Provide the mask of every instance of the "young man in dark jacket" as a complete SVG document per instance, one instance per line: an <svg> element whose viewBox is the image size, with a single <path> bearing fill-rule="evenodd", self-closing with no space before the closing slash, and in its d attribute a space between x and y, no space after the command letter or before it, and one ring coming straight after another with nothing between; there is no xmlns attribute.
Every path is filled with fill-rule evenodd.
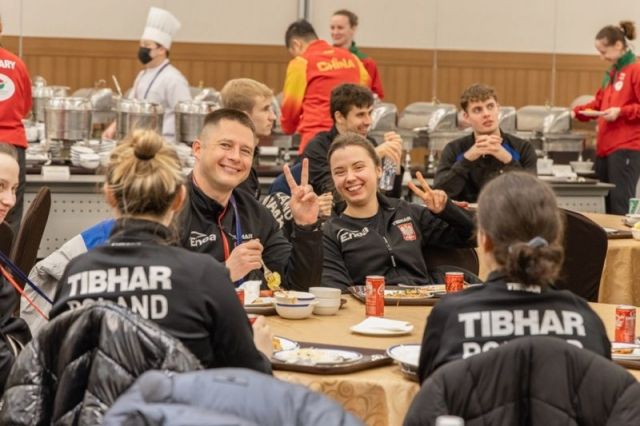
<svg viewBox="0 0 640 426"><path fill-rule="evenodd" d="M276 120L276 116L271 107L273 92L264 84L248 78L239 78L228 81L221 90L222 106L225 108L233 108L245 112L249 117L253 123L256 129L256 148L261 137L268 137L271 133ZM238 186L239 189L244 189L253 194L256 199L260 199L261 191L258 175L254 167L252 167L248 178ZM254 158L256 157L257 149L254 153Z"/></svg>
<svg viewBox="0 0 640 426"><path fill-rule="evenodd" d="M522 170L536 174L537 157L534 149L529 142L501 131L499 127L499 106L496 93L493 88L483 84L474 84L461 95L461 106L464 111L464 118L469 121L473 130L472 134L453 141L446 145L441 157L434 180L434 187L445 191L450 198L459 201L476 202L481 188L491 179L505 172L513 170Z"/></svg>
<svg viewBox="0 0 640 426"><path fill-rule="evenodd" d="M387 132L384 143L380 144L368 135L372 121L371 115L373 110L374 99L372 91L364 86L348 83L344 83L334 88L331 93L330 104L330 110L334 125L330 130L317 133L314 138L309 141L301 157L310 159L309 180L316 194L320 195L332 192L334 187L327 156L331 144L337 136L348 133L356 133L366 138L376 148L376 154L381 158L386 157L397 163L396 176L393 189L388 195L399 198L401 194L402 175L401 170L402 140L400 136L394 132Z"/></svg>
<svg viewBox="0 0 640 426"><path fill-rule="evenodd" d="M307 185L308 161L303 162L302 183L297 186L286 165L285 170L292 194L290 207L294 223L290 243L283 235L277 222L269 211L247 192L237 190L237 186L246 179L250 171L254 151L255 127L247 115L235 109L221 109L211 113L206 117L200 138L194 142L193 150L196 161L193 172L188 181L189 205L185 208L181 217L182 245L192 251L207 253L226 265L230 272L231 280L237 282L246 279L264 279L264 266L281 275L283 285L288 288L305 289L320 284L323 258L322 233L318 216L318 200L311 187Z"/></svg>

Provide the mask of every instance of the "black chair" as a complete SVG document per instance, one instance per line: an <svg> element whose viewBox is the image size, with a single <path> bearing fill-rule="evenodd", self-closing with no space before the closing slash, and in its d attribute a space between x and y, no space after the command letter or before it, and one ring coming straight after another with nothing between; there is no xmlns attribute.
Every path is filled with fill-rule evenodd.
<svg viewBox="0 0 640 426"><path fill-rule="evenodd" d="M516 339L484 353L444 364L423 382L421 389L413 400L404 422L405 426L423 426L434 425L437 417L443 415L453 415L465 418L465 426L496 425L578 425L589 426L604 425L629 426L640 424L640 383L627 371L599 354L570 344L558 337L536 336Z"/></svg>
<svg viewBox="0 0 640 426"><path fill-rule="evenodd" d="M36 263L37 254L48 219L51 206L51 195L48 187L42 186L31 203L24 216L11 253L11 260L17 267L27 275ZM23 289L26 283L16 278L16 281Z"/></svg>
<svg viewBox="0 0 640 426"><path fill-rule="evenodd" d="M0 225L0 251L8 257L10 257L13 240L13 232L11 226L6 222L2 222Z"/></svg>
<svg viewBox="0 0 640 426"><path fill-rule="evenodd" d="M580 213L568 210L563 210L566 218L565 241L564 240L565 257L560 276L556 284L557 288L569 290L591 302L597 302L603 268L607 252L608 242L606 233L602 227Z"/></svg>
<svg viewBox="0 0 640 426"><path fill-rule="evenodd" d="M441 266L454 266L463 268L477 276L479 272L479 262L477 253L475 249L470 247L462 248L444 248L432 246L427 246L423 251L423 256L429 269Z"/></svg>

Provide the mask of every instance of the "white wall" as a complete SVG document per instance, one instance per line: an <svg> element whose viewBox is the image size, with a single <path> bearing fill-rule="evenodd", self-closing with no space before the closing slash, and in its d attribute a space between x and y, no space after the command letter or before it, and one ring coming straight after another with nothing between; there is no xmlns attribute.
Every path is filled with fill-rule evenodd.
<svg viewBox="0 0 640 426"><path fill-rule="evenodd" d="M636 20L640 25L640 0L310 0L310 18L322 38L329 39L329 19L334 11L341 8L351 9L361 17L356 41L363 46L410 48L435 48L461 50L541 52L595 54L593 39L597 31L604 25L617 23L622 19ZM22 35L29 36L115 39L136 39L141 35L149 6L163 7L174 13L183 25L175 41L282 45L285 28L298 17L299 0L22 0L0 0L6 35L19 35L22 8Z"/></svg>
<svg viewBox="0 0 640 426"><path fill-rule="evenodd" d="M0 0L0 9L4 23L4 35L20 35L20 6L22 2L22 34L26 36L139 40L143 30L148 10L151 6L162 7L172 12L183 24L174 41L282 45L286 27L298 17L298 0L76 0Z"/></svg>

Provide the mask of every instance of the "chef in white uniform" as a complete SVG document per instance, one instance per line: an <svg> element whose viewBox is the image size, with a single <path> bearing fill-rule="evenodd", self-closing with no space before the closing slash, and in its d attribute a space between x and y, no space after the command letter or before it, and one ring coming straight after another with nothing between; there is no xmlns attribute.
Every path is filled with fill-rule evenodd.
<svg viewBox="0 0 640 426"><path fill-rule="evenodd" d="M169 53L173 38L181 26L180 22L168 11L151 6L148 16L146 26L140 41L138 56L145 68L137 75L133 87L128 94L128 98L142 99L161 104L165 111L163 119L163 135L169 142L175 142L175 117L174 108L179 102L192 99L188 82L181 72L168 62ZM111 139L115 138L115 123L104 132L103 137Z"/></svg>

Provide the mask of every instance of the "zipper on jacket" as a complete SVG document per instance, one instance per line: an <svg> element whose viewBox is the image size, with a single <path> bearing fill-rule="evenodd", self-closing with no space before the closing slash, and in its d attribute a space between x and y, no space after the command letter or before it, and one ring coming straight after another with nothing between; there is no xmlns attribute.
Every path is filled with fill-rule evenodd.
<svg viewBox="0 0 640 426"><path fill-rule="evenodd" d="M384 236L381 237L383 238L387 249L390 256L393 267L396 268L396 264L395 259L392 248L389 243L386 237Z"/></svg>

